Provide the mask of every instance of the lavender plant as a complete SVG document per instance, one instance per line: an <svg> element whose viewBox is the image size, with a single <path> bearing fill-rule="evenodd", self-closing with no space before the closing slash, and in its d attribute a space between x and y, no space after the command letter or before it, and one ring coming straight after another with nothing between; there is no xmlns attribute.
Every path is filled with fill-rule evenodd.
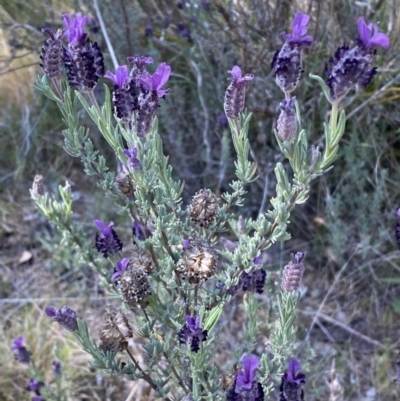
<svg viewBox="0 0 400 401"><path fill-rule="evenodd" d="M302 129L301 108L296 98L292 96L303 74L303 49L312 45L313 38L307 34L308 14L296 13L291 33L283 33L284 45L276 53L271 64L277 84L284 94L275 134L279 149L289 162L292 171L287 171L282 163L275 165L276 195L270 200L271 208L256 219L237 217L246 197L246 185L257 179L257 165L249 159L250 145L248 137L251 114L245 110L245 92L254 77L236 65L229 71L230 83L225 93L224 106L237 159L235 165L237 179L230 183L231 191L217 197L210 188L199 189L188 206L182 204L181 195L184 183L176 178L163 151L156 114L170 90L165 87L171 76L171 67L162 62L152 75L148 70L153 61L149 56L128 56L128 63L104 74L103 58L99 46L91 41L84 28L89 19L78 13L75 17L64 15L65 28L56 32L45 30L49 37L42 48L41 63L44 74L36 83L37 90L57 103L66 126L64 131L65 149L70 155L81 159L86 174L96 177L99 189L114 202L116 213L122 216L132 231L133 248L124 246L114 229L115 225L96 218L94 224L99 231L93 241L73 218L71 186L60 187L59 195L44 193L41 175L35 179L31 194L39 211L59 228L65 241L81 259L97 272L105 289L113 294L121 308L107 308L99 338L92 336L86 323L69 306L46 308L46 314L74 335L97 368L135 380L144 379L154 391L154 397L166 400L268 400L280 378L280 401L298 401L303 399L303 385L307 378L300 370L300 362L292 358L297 349L295 317L300 298L299 289L304 271L305 252L297 252L283 269L281 288L268 285L276 318L262 354L255 352L260 326L259 314L263 306L255 294L262 293L270 274L260 263L260 256L275 242L289 240L290 215L296 205L306 202L312 181L332 168L345 127L345 111L340 109L340 102L356 84L368 85L377 70L371 66L377 47L389 48L389 38L374 25L367 25L362 17L358 23L359 35L353 48L346 46L339 48L331 62L326 83L320 76L310 75L320 86L331 107L329 122L325 124L323 151L308 145L306 131ZM223 336L220 320L232 299L246 292L243 304L248 320L241 333L242 343L229 357L224 367L215 364ZM81 125L78 111L82 106L116 155L119 170L115 173L107 166L107 161L94 147L89 130ZM145 340L142 363L130 350L131 341L137 334ZM104 102L99 106L94 90L103 75L113 83L112 91L104 84ZM133 320L127 313L130 309L136 313ZM231 238L222 237L222 233L232 233Z"/></svg>

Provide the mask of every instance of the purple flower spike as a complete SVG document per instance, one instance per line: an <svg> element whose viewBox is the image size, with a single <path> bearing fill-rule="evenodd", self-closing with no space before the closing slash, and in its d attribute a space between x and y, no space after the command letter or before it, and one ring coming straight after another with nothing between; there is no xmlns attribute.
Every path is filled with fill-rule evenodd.
<svg viewBox="0 0 400 401"><path fill-rule="evenodd" d="M14 352L14 356L16 360L22 363L26 363L29 364L30 360L30 356L31 354L26 348L24 344L25 340L23 336L20 336L15 339L12 344L12 349Z"/></svg>
<svg viewBox="0 0 400 401"><path fill-rule="evenodd" d="M130 258L124 258L117 262L117 264L114 273L111 278L111 281L115 281L120 277L122 272L127 269L128 266L130 261Z"/></svg>
<svg viewBox="0 0 400 401"><path fill-rule="evenodd" d="M46 34L50 37L44 43L41 50L40 59L40 65L44 73L50 78L57 78L61 73L63 66L63 48L61 40L62 40L63 34L61 29L55 32L49 28L46 28L41 31Z"/></svg>
<svg viewBox="0 0 400 401"><path fill-rule="evenodd" d="M63 57L67 71L67 75L70 86L77 89L82 92L91 92L95 87L100 77L104 75L104 63L102 53L97 43L92 43L88 36L84 31L86 25L89 19L87 16L83 16L78 12L74 18L67 14L62 15L66 28L65 33L68 37L69 44L68 49L64 49L64 53Z"/></svg>
<svg viewBox="0 0 400 401"><path fill-rule="evenodd" d="M311 35L307 35L307 24L309 23L310 17L308 14L304 14L299 11L296 15L292 25L292 34L287 34L283 31L282 36L284 37L285 41L291 44L296 44L300 46L304 46L307 47L311 46L313 39Z"/></svg>
<svg viewBox="0 0 400 401"><path fill-rule="evenodd" d="M300 371L300 362L294 359L288 360L288 370L283 374L280 390L281 393L280 398L281 401L300 401L304 399L304 395L303 391L301 387L306 381L306 375Z"/></svg>
<svg viewBox="0 0 400 401"><path fill-rule="evenodd" d="M190 346L192 352L196 353L199 351L201 342L206 341L207 339L207 330L203 330L200 326L200 316L186 316L186 322L178 333L179 341L181 344L185 344Z"/></svg>
<svg viewBox="0 0 400 401"><path fill-rule="evenodd" d="M399 250L400 250L400 222L398 218L395 227L395 234ZM397 213L397 217L398 215L400 218L400 209L398 209Z"/></svg>
<svg viewBox="0 0 400 401"><path fill-rule="evenodd" d="M109 71L106 72L105 77L113 81L116 86L120 88L125 88L127 84L128 85L130 80L129 77L129 71L127 66L125 65L117 67L115 75Z"/></svg>
<svg viewBox="0 0 400 401"><path fill-rule="evenodd" d="M96 234L96 247L98 252L102 253L105 258L106 258L111 254L117 253L122 250L123 245L116 233L112 228L115 224L112 222L110 222L107 227L102 220L94 220L94 222L97 226L101 232L102 235Z"/></svg>
<svg viewBox="0 0 400 401"><path fill-rule="evenodd" d="M243 75L240 66L234 66L231 70L227 72L231 74L230 78L231 82L226 91L225 96L224 105L226 116L230 118L238 118L239 115L244 109L245 96L246 86L254 78L253 74L247 74Z"/></svg>
<svg viewBox="0 0 400 401"><path fill-rule="evenodd" d="M188 249L186 248L190 248L191 244L189 239L184 239L186 240L183 240L182 244L183 248Z"/></svg>
<svg viewBox="0 0 400 401"><path fill-rule="evenodd" d="M33 378L32 377L29 381L28 385L26 388L27 391L35 392L38 395L40 395L40 391L44 384L43 382L39 382Z"/></svg>
<svg viewBox="0 0 400 401"><path fill-rule="evenodd" d="M370 48L381 47L386 50L390 47L390 41L389 37L385 34L379 31L378 24L371 24L367 25L365 21L364 17L360 17L358 21L358 25L359 39L366 48Z"/></svg>
<svg viewBox="0 0 400 401"><path fill-rule="evenodd" d="M63 306L62 308L58 310L55 307L49 306L45 308L46 315L51 318L58 323L67 330L73 332L78 330L78 325L77 320L78 316L76 312L71 308L67 306Z"/></svg>

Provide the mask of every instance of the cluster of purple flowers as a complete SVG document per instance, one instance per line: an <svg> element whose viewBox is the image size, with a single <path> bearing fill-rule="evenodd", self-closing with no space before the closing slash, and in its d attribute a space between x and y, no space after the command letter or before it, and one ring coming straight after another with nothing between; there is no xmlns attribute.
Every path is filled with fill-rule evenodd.
<svg viewBox="0 0 400 401"><path fill-rule="evenodd" d="M43 30L49 37L43 45L40 57L41 61L40 64L45 74L51 78L57 78L61 75L63 67L66 67L68 81L70 86L75 88L82 92L92 92L98 81L104 74L104 65L103 56L100 48L96 42L92 42L89 37L84 31L85 27L89 20L88 16L83 16L78 12L74 18L67 14L62 15L66 29L55 32L48 28ZM63 37L67 37L68 43L66 47L63 46L62 41Z"/></svg>
<svg viewBox="0 0 400 401"><path fill-rule="evenodd" d="M149 74L146 70L146 65L153 63L153 59L149 57L134 56L128 58L128 61L134 65L129 72L128 65L119 66L114 74L108 70L104 76L113 81L114 85L113 96L113 102L115 114L121 120L127 122L131 121L136 111L138 115L137 120L137 135L144 136L150 131L152 121L159 106L159 100L171 91L164 88L171 74L171 67L164 63L160 64L153 75Z"/></svg>
<svg viewBox="0 0 400 401"><path fill-rule="evenodd" d="M24 344L25 340L23 336L21 336L16 338L13 342L12 347L13 352L14 350L14 356L16 360L22 363L26 363L29 364L31 355L30 351L28 351Z"/></svg>
<svg viewBox="0 0 400 401"><path fill-rule="evenodd" d="M77 320L78 316L75 310L67 306L63 306L62 308L58 310L52 306L47 306L45 310L46 315L51 318L58 323L67 330L73 332L78 330L78 324Z"/></svg>
<svg viewBox="0 0 400 401"><path fill-rule="evenodd" d="M35 380L34 378L31 378L26 389L26 390L30 392L34 392L35 394L36 395L31 398L31 401L44 401L46 400L42 397L41 392L42 386L43 388L45 384L43 382Z"/></svg>
<svg viewBox="0 0 400 401"><path fill-rule="evenodd" d="M203 330L200 326L200 316L186 316L186 322L178 333L179 341L182 344L184 344L190 347L191 351L196 353L199 351L201 342L206 341L207 339L207 330Z"/></svg>
<svg viewBox="0 0 400 401"><path fill-rule="evenodd" d="M115 231L111 228L115 225L112 221L106 226L103 221L99 220L94 220L94 222L100 231L100 233L96 234L96 247L98 252L102 253L105 258L106 258L110 255L117 253L122 250L123 245Z"/></svg>

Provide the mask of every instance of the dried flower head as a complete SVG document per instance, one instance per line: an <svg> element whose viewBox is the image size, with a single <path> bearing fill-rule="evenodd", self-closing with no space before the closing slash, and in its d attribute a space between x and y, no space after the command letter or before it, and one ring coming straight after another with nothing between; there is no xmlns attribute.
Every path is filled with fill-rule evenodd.
<svg viewBox="0 0 400 401"><path fill-rule="evenodd" d="M306 382L306 375L300 371L301 366L299 361L292 359L288 361L288 370L284 374L282 378L280 389L280 397L279 401L302 401L304 398L304 394L301 386Z"/></svg>
<svg viewBox="0 0 400 401"><path fill-rule="evenodd" d="M251 74L242 75L242 69L238 66L234 66L231 70L227 72L231 74L231 77L228 79L232 81L231 82L227 89L225 93L224 107L226 116L233 119L238 117L240 112L244 111L245 95L246 87L247 83L251 81L255 77Z"/></svg>
<svg viewBox="0 0 400 401"><path fill-rule="evenodd" d="M35 175L34 180L32 184L32 192L34 196L42 196L46 193L45 192L43 184L43 176L38 174L39 175Z"/></svg>
<svg viewBox="0 0 400 401"><path fill-rule="evenodd" d="M67 14L62 15L66 27L65 34L67 35L69 44L68 49L64 48L64 60L67 71L67 75L70 86L75 88L82 92L91 92L95 87L100 77L104 76L104 65L103 56L100 48L96 42L92 43L88 36L84 31L85 26L88 21L88 17L78 12L74 18Z"/></svg>
<svg viewBox="0 0 400 401"><path fill-rule="evenodd" d="M290 142L294 140L297 136L297 119L295 105L295 96L290 99L282 101L279 106L281 111L277 123L277 131L280 138L283 142Z"/></svg>
<svg viewBox="0 0 400 401"><path fill-rule="evenodd" d="M61 74L63 66L63 47L61 41L63 36L61 28L55 32L49 28L43 29L43 33L46 33L49 37L44 43L41 50L40 57L40 65L44 73L50 78L56 78Z"/></svg>
<svg viewBox="0 0 400 401"><path fill-rule="evenodd" d="M14 352L14 356L16 360L22 363L24 363L29 364L30 360L31 353L27 349L24 344L25 340L23 336L20 336L15 339L12 344L12 349Z"/></svg>
<svg viewBox="0 0 400 401"><path fill-rule="evenodd" d="M307 35L307 25L310 19L309 15L298 12L296 15L292 25L292 34L287 34L283 31L282 35L286 41L281 49L275 53L271 66L275 71L275 78L278 85L284 93L290 93L296 88L299 82L302 71L302 47L307 47L311 46L313 39L310 35Z"/></svg>
<svg viewBox="0 0 400 401"><path fill-rule="evenodd" d="M50 317L57 322L63 327L67 330L72 332L78 330L78 325L77 320L78 316L75 310L67 306L63 306L62 308L58 310L55 307L49 306L45 308L46 315Z"/></svg>
<svg viewBox="0 0 400 401"><path fill-rule="evenodd" d="M200 316L186 316L186 324L184 324L178 334L179 340L180 343L190 346L191 351L196 353L199 351L201 342L206 341L207 339L207 330L203 330L200 326Z"/></svg>
<svg viewBox="0 0 400 401"><path fill-rule="evenodd" d="M197 285L201 282L206 281L215 271L217 260L217 256L212 248L205 242L198 239L190 240L190 246L184 250L183 256L179 263L178 271L183 277L187 278L191 285Z"/></svg>
<svg viewBox="0 0 400 401"><path fill-rule="evenodd" d="M130 258L125 258L118 262L116 271L112 278L117 284L120 292L125 303L132 307L138 306L145 307L147 303L146 298L152 293L148 275L153 271L153 262L150 254L146 250L140 249L141 250L136 250Z"/></svg>
<svg viewBox="0 0 400 401"><path fill-rule="evenodd" d="M103 319L103 325L100 333L100 337L101 341L100 348L105 351L117 352L126 350L128 347L128 338L133 337L133 332L126 315L120 309L118 312L109 307Z"/></svg>
<svg viewBox="0 0 400 401"><path fill-rule="evenodd" d="M215 194L212 193L210 189L202 189L193 196L191 204L188 207L188 212L190 219L201 227L209 227L215 219L219 206L219 201Z"/></svg>
<svg viewBox="0 0 400 401"><path fill-rule="evenodd" d="M289 263L284 267L281 286L284 291L289 292L293 291L297 291L300 286L301 282L305 269L303 262L306 255L306 253L301 252L297 252L296 255L291 254L291 259Z"/></svg>
<svg viewBox="0 0 400 401"><path fill-rule="evenodd" d="M122 166L122 168L118 173L116 176L115 181L117 184L119 190L125 195L129 197L133 196L136 188L135 182L133 180L130 176L129 173L125 167L126 166Z"/></svg>
<svg viewBox="0 0 400 401"><path fill-rule="evenodd" d="M98 252L102 253L106 259L109 255L117 253L122 250L123 245L116 233L112 228L115 224L112 222L110 222L107 227L102 220L94 220L94 222L99 229L102 234L96 234L96 247Z"/></svg>
<svg viewBox="0 0 400 401"><path fill-rule="evenodd" d="M227 396L227 401L263 401L264 397L264 392L261 383L257 382L257 377L256 370L258 369L260 361L258 357L254 355L244 355L242 358L243 369L239 370L236 375L234 383L229 387L226 394Z"/></svg>
<svg viewBox="0 0 400 401"><path fill-rule="evenodd" d="M358 21L358 31L359 35L355 42L356 46L352 48L345 45L337 49L334 56L329 60L332 65L331 69L326 66L326 71L329 75L327 82L330 89L330 96L333 101L338 101L348 94L351 88L357 84L365 87L369 84L376 73L376 68L371 68L373 57L376 53L376 48L381 47L386 50L390 45L390 41L387 35L379 32L377 24L366 24L364 17L360 17Z"/></svg>

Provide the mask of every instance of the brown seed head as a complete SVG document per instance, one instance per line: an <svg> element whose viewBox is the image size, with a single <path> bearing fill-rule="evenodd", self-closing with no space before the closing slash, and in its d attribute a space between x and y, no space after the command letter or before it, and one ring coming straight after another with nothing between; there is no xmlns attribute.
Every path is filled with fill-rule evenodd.
<svg viewBox="0 0 400 401"><path fill-rule="evenodd" d="M200 226L206 228L210 226L214 220L219 207L218 203L219 201L215 194L212 193L210 189L202 189L193 196L191 204L188 207L188 213L192 221Z"/></svg>
<svg viewBox="0 0 400 401"><path fill-rule="evenodd" d="M306 256L306 252L297 252L296 255L291 254L291 259L289 263L284 267L281 286L284 291L289 292L293 291L297 291L300 286L301 282L305 269L304 265L302 262Z"/></svg>
<svg viewBox="0 0 400 401"><path fill-rule="evenodd" d="M103 326L100 333L100 337L101 341L100 348L105 351L110 351L114 352L123 351L128 348L128 342L127 338L133 337L132 329L126 316L121 310L117 312L110 307L109 308L104 316L104 321Z"/></svg>
<svg viewBox="0 0 400 401"><path fill-rule="evenodd" d="M129 262L128 269L142 269L144 270L146 274L151 275L154 269L154 265L153 260L149 251L145 249L135 249L132 254Z"/></svg>
<svg viewBox="0 0 400 401"><path fill-rule="evenodd" d="M217 261L217 256L212 248L205 242L198 239L190 240L190 247L186 248L182 258L179 264L178 270L182 276L186 277L191 285L198 285L200 282L205 281L214 273Z"/></svg>
<svg viewBox="0 0 400 401"><path fill-rule="evenodd" d="M133 196L136 187L134 182L130 176L128 172L121 170L117 175L115 179L116 182L119 189L124 195L129 196Z"/></svg>

